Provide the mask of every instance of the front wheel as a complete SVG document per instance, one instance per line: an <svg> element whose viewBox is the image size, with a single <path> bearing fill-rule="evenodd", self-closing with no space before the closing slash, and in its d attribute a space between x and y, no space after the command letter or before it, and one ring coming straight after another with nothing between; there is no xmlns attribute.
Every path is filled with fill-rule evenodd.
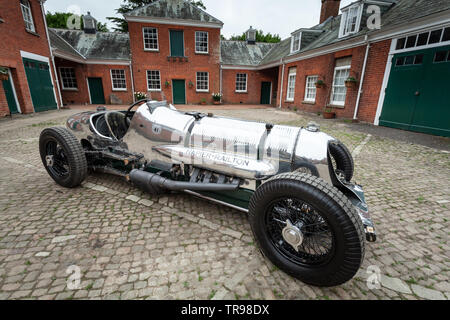
<svg viewBox="0 0 450 320"><path fill-rule="evenodd" d="M357 272L363 260L365 247L363 227L357 213L350 202L340 191L319 178L308 174L292 173L284 173L271 178L257 189L251 199L249 210L249 217L253 233L264 255L273 263L282 270L306 283L317 286L333 286L341 284L351 279Z"/></svg>
<svg viewBox="0 0 450 320"><path fill-rule="evenodd" d="M68 188L72 188L80 185L87 175L87 162L83 148L77 138L68 130L62 127L51 127L43 130L40 136L39 143L40 155L44 166L52 179L60 185Z"/></svg>

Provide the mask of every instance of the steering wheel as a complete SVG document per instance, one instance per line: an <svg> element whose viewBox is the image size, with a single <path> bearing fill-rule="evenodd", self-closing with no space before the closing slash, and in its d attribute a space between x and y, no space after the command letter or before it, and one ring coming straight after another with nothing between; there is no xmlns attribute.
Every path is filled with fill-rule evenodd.
<svg viewBox="0 0 450 320"><path fill-rule="evenodd" d="M144 99L142 99L132 104L127 110L125 114L125 119L124 117L125 124L127 128L129 127L129 123L130 119L129 119L131 115L131 110L137 105L143 102L146 102L150 100L146 98Z"/></svg>

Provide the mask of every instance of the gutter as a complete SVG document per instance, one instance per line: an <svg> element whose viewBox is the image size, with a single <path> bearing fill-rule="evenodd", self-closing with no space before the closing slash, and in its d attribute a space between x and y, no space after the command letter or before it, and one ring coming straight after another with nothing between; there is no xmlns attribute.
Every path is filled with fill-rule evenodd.
<svg viewBox="0 0 450 320"><path fill-rule="evenodd" d="M368 56L370 49L371 45L369 41L368 36L366 36L366 39L367 43L365 55L363 65L361 77L357 98L357 99L354 112L353 120L355 120L357 119L357 115L359 108L360 101L361 97L363 84L365 75L366 68L367 64Z"/></svg>
<svg viewBox="0 0 450 320"><path fill-rule="evenodd" d="M46 35L50 54L50 56L52 63L53 71L55 76L56 84L57 89L59 98L60 99L59 104L57 103L59 109L61 109L63 105L63 101L60 87L58 74L56 68L55 61L53 53L51 46L46 19L44 6L44 2L40 2L41 11L43 18Z"/></svg>
<svg viewBox="0 0 450 320"><path fill-rule="evenodd" d="M132 99L134 104L136 102L135 97L135 93L134 95L135 89L134 78L133 74L132 63L132 59L130 59L129 67L130 71L131 82L132 90Z"/></svg>

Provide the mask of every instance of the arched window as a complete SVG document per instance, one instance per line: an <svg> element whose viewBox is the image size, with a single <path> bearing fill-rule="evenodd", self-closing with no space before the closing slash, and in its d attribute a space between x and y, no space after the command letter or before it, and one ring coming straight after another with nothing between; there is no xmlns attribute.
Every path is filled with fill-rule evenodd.
<svg viewBox="0 0 450 320"><path fill-rule="evenodd" d="M33 20L30 2L27 0L20 0L20 4L24 20L25 24L27 30L34 32L35 32L35 28Z"/></svg>

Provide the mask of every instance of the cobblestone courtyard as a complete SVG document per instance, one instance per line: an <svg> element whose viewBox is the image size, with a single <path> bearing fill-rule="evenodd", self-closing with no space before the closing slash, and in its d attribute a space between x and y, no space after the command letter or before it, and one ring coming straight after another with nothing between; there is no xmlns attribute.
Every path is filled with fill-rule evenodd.
<svg viewBox="0 0 450 320"><path fill-rule="evenodd" d="M450 155L447 151L365 133L346 122L322 120L316 116L272 109L213 110L217 114L291 125L304 125L311 120L319 122L322 130L342 140L355 155L355 181L363 185L378 235L378 242L367 244L363 266L355 278L341 286L330 288L319 288L306 285L280 271L262 257L253 240L246 214L182 194L172 194L159 197L149 196L119 178L98 174L90 175L81 188L65 189L56 185L45 171L38 154L38 137L43 128L63 124L68 116L79 110L62 110L0 122L0 299L301 299L450 299L450 251L449 242L450 196ZM381 285L374 289L367 280L373 270L381 272ZM67 284L78 284L72 281L73 270L81 272L81 281L75 290Z"/></svg>

